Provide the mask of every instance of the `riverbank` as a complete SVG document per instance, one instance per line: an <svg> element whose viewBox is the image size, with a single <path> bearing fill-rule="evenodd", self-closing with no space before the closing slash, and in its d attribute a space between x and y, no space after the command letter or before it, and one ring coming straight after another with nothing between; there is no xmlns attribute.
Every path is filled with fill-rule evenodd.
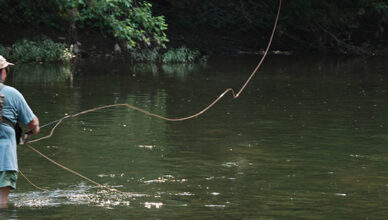
<svg viewBox="0 0 388 220"><path fill-rule="evenodd" d="M224 32L217 30L210 30L205 27L194 30L170 26L167 32L167 35L170 41L166 46L170 48L177 48L183 46L198 50L203 54L207 55L216 54L262 54L267 44L270 33L254 33L244 34L233 32ZM5 24L3 22L0 26L1 30L7 30L7 34L0 35L0 43L7 47L9 47L15 43L23 39L40 40L46 37L50 38L55 42L64 43L68 45L76 43L78 57L101 56L112 56L122 54L122 49L117 48L118 42L102 30L79 30L77 34L78 42L70 42L69 34L65 31L43 25L29 26ZM302 45L284 37L275 36L271 49L271 53L275 54L290 55L294 53L318 53L322 52L336 54L345 54L355 55L345 50L331 50L328 48L324 50L319 50L306 45ZM380 56L388 56L388 46L380 46L370 51L371 55Z"/></svg>

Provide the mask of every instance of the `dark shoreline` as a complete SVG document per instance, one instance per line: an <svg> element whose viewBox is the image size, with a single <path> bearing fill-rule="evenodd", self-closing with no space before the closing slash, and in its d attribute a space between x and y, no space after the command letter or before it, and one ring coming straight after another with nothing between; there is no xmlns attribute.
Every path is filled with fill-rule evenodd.
<svg viewBox="0 0 388 220"><path fill-rule="evenodd" d="M267 33L260 37L253 35L248 35L243 37L236 35L224 35L221 33L213 31L190 31L178 30L168 30L167 35L171 41L166 45L171 48L186 46L193 49L197 49L202 53L206 55L239 55L243 54L250 55L262 55L266 46L269 34ZM7 30L7 34L0 35L0 43L7 47L11 47L16 42L23 39L38 40L47 37L56 42L66 43L67 45L71 44L68 39L67 33L53 28L41 25L33 27L27 26L18 26L7 24L0 24L0 28ZM99 56L114 56L118 54L113 50L117 42L115 39L95 30L90 30L86 31L80 30L78 34L78 41L80 44L80 57ZM287 45L294 45L293 42L287 42L283 39L275 37L271 46L270 54L284 55L303 54L309 53L312 54L323 54L360 57L361 56L388 56L388 47L379 48L372 50L372 54L368 55L359 55L328 48L324 50L319 50L312 48L293 46L284 46Z"/></svg>

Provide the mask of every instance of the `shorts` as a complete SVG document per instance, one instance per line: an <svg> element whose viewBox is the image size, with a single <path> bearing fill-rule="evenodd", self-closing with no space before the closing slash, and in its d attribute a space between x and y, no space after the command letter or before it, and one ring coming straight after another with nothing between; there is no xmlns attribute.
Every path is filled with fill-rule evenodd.
<svg viewBox="0 0 388 220"><path fill-rule="evenodd" d="M13 189L16 189L16 182L18 178L18 172L16 171L0 171L0 188L10 186L12 190Z"/></svg>

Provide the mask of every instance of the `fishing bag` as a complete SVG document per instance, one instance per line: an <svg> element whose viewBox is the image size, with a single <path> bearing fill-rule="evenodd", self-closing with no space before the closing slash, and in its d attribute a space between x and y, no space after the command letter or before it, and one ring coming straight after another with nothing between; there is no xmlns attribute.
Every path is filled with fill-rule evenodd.
<svg viewBox="0 0 388 220"><path fill-rule="evenodd" d="M15 132L15 136L17 145L19 144L21 139L22 133L22 129L19 124L18 122L14 124L12 121L5 117L4 117L2 113L3 113L4 101L5 97L3 93L1 91L5 86L4 84L0 83L0 124L3 123L5 123L9 125L13 128L14 128Z"/></svg>

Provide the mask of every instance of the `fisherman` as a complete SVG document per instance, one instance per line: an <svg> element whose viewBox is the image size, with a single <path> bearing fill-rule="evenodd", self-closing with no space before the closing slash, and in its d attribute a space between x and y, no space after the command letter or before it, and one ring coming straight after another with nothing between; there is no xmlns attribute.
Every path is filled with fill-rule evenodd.
<svg viewBox="0 0 388 220"><path fill-rule="evenodd" d="M24 138L28 139L30 135L34 135L40 131L39 121L30 108L22 95L19 91L12 87L3 85L4 82L7 76L7 67L14 64L8 62L4 57L0 55L0 70L1 76L0 91L4 96L4 103L2 113L3 120L0 126L0 208L8 208L8 196L11 189L15 189L18 176L17 148L17 142L15 136L15 129L10 125L16 124L18 121L27 126L28 130ZM8 119L12 123L6 123Z"/></svg>

